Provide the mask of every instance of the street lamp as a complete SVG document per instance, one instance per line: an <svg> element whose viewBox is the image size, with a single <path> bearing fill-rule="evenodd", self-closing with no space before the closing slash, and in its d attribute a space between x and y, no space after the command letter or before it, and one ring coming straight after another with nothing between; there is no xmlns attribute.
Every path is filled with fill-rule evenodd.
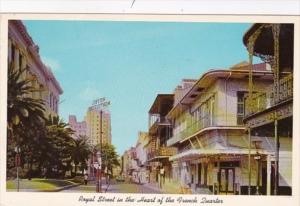
<svg viewBox="0 0 300 206"><path fill-rule="evenodd" d="M15 149L16 154L15 157L15 162L17 170L17 190L19 193L19 172L20 160L20 156L21 150L19 146L16 146Z"/></svg>
<svg viewBox="0 0 300 206"><path fill-rule="evenodd" d="M261 156L258 151L259 148L260 150L261 146L261 142L263 141L259 140L254 140L253 143L257 151L256 152L256 156L255 154L254 158L256 161L257 176L256 183L256 195L260 195L259 187L260 183L260 164Z"/></svg>
<svg viewBox="0 0 300 206"><path fill-rule="evenodd" d="M101 154L98 150L96 154L97 160L97 164L98 162L97 169L97 179L96 188L97 192L102 192L102 183L101 181L102 177L101 164L102 166Z"/></svg>

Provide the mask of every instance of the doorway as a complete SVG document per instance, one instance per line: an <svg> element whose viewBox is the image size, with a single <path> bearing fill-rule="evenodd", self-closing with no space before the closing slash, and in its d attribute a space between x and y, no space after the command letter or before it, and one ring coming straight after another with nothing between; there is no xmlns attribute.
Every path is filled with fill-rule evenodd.
<svg viewBox="0 0 300 206"><path fill-rule="evenodd" d="M234 194L234 190L235 174L235 169L233 168L220 168L220 183L219 188L220 186L220 193L227 194Z"/></svg>

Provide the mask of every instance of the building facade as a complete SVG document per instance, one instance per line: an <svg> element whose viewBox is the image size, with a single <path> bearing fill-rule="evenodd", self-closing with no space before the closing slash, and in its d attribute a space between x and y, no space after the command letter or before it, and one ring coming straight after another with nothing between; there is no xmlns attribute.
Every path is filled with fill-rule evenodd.
<svg viewBox="0 0 300 206"><path fill-rule="evenodd" d="M149 136L147 132L141 132L141 130L138 134L138 138L135 149L136 151L137 158L138 172L138 179L135 181L141 184L148 183L149 181L149 174L147 158L147 152L146 145L148 144L149 140Z"/></svg>
<svg viewBox="0 0 300 206"><path fill-rule="evenodd" d="M246 77L249 71L249 64L241 63L229 69L219 70L211 70L202 75L201 78L188 87L188 91L184 90L175 90L175 103L173 107L166 117L172 122L173 128L173 135L167 142L167 146L177 146L178 153L169 158L172 162L172 170L173 180L177 180L183 192L189 193L239 194L246 193L248 182L247 155L249 151L245 127L243 123L244 113L244 99L248 91L248 80ZM261 90L272 83L272 75L266 64L254 65L253 74L258 80L256 83ZM263 145L268 145L269 139L264 139ZM255 185L255 178L252 179L251 185ZM251 174L255 177L255 168ZM253 159L251 165L256 165ZM268 154L269 150L263 151ZM255 153L254 149L251 152Z"/></svg>
<svg viewBox="0 0 300 206"><path fill-rule="evenodd" d="M150 177L150 182L154 182L158 183L161 188L165 182L171 180L171 164L169 160L169 157L175 154L178 150L174 147L167 147L167 140L171 137L172 133L172 126L170 121L166 117L166 116L173 106L174 100L174 94L158 94L149 111L149 127L148 131L150 144L149 145L147 155L147 160L149 165Z"/></svg>
<svg viewBox="0 0 300 206"><path fill-rule="evenodd" d="M77 139L79 139L81 137L85 137L89 136L87 134L87 126L85 121L78 122L76 116L74 115L69 115L69 119L68 123L70 127L74 132L72 135L72 138Z"/></svg>
<svg viewBox="0 0 300 206"><path fill-rule="evenodd" d="M37 90L31 94L31 98L41 99L45 102L45 116L57 116L59 111L59 99L63 91L51 70L51 68L43 63L39 53L39 47L34 42L28 32L24 24L19 20L10 20L8 24L8 64L12 64L13 69L19 70L27 68L23 75L23 79L30 79L32 80L30 84Z"/></svg>
<svg viewBox="0 0 300 206"><path fill-rule="evenodd" d="M267 155L262 155L260 151L254 156L250 158L256 158L256 164L259 172L256 176L257 182L256 187L249 191L249 193L279 195L292 195L292 153L293 131L293 82L294 38L294 24L254 24L244 35L243 41L249 53L249 61L252 65L253 57L255 56L259 57L265 62L271 65L272 73L272 84L261 92L257 84L257 79L253 78L253 70L249 70L249 94L246 99L246 113L244 121L248 131L248 136L249 142L256 144L259 149L263 151L264 147L261 142L266 138L270 139L272 147L272 152Z"/></svg>
<svg viewBox="0 0 300 206"><path fill-rule="evenodd" d="M87 135L89 139L91 144L94 145L100 144L101 138L102 140L102 144L111 144L111 117L110 112L107 107L99 107L94 105L89 107L85 117L85 121L87 126Z"/></svg>

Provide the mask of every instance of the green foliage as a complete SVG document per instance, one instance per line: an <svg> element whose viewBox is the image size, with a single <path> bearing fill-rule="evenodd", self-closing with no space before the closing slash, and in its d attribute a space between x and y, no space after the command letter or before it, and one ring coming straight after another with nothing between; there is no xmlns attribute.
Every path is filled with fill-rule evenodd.
<svg viewBox="0 0 300 206"><path fill-rule="evenodd" d="M118 166L120 165L119 158L118 154L117 154L115 146L110 144L103 144L102 146L102 150L100 149L100 145L98 144L95 149L97 150L95 151L100 151L101 153L102 165L102 169L105 169L105 166L112 174L112 169L114 166Z"/></svg>
<svg viewBox="0 0 300 206"><path fill-rule="evenodd" d="M10 137L13 137L13 131L18 128L26 128L30 127L32 123L40 123L45 119L44 114L44 101L41 99L36 99L29 97L31 93L39 91L30 86L33 80L27 79L23 79L22 76L26 73L27 69L16 70L12 68L12 64L9 65L8 72L8 80L7 84L8 88L7 105L7 121L8 133Z"/></svg>
<svg viewBox="0 0 300 206"><path fill-rule="evenodd" d="M8 88L7 103L7 144L8 142L7 151L7 166L8 176L10 176L12 171L16 165L14 160L15 156L14 148L18 145L21 149L21 159L22 167L24 167L24 162L33 162L33 158L32 154L39 155L38 150L35 149L38 148L40 138L44 132L43 127L43 123L45 119L44 114L44 101L41 99L35 99L30 97L33 92L39 92L31 86L33 79L27 79L23 78L28 68L17 70L13 68L13 64L10 64L8 70L8 79L7 84Z"/></svg>
<svg viewBox="0 0 300 206"><path fill-rule="evenodd" d="M68 124L64 123L58 116L49 116L46 122L46 141L44 146L48 146L43 151L42 155L44 160L42 166L47 169L47 175L59 175L63 176L65 172L70 169L71 157L70 147L72 146L72 142L73 140L71 136L73 132L69 127ZM53 168L55 168L53 172Z"/></svg>
<svg viewBox="0 0 300 206"><path fill-rule="evenodd" d="M53 177L64 176L66 170L70 170L72 160L76 165L80 164L84 166L90 151L85 139L75 140L71 137L73 132L65 122L57 116L50 116L46 118L44 113L45 109L44 101L40 99L31 98L33 92L40 92L31 86L33 79L24 78L27 68L16 71L10 63L8 70L8 95L7 134L7 178L15 177L15 147L19 146L21 150L21 168L18 170L22 171L20 177L42 176Z"/></svg>
<svg viewBox="0 0 300 206"><path fill-rule="evenodd" d="M89 144L88 145L87 137L85 136L81 136L77 139L73 139L73 140L70 146L71 158L75 165L75 175L77 172L77 167L80 163L81 167L81 170L85 169L87 167L86 162L91 152L91 148Z"/></svg>

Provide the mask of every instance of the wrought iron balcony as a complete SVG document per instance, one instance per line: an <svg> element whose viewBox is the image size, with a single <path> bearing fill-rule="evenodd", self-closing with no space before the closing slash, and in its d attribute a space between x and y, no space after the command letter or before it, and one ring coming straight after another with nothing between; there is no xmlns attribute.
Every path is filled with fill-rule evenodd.
<svg viewBox="0 0 300 206"><path fill-rule="evenodd" d="M275 103L279 103L293 97L293 75L292 73L280 79L279 84L279 95L278 99L274 99L275 101Z"/></svg>
<svg viewBox="0 0 300 206"><path fill-rule="evenodd" d="M293 98L293 76L294 75L290 74L280 79L279 84L279 94L278 96L274 95L274 88L273 84L270 88L266 88L266 92L257 92L253 94L251 99L248 95L245 99L245 115L246 117L252 114L263 111L269 108L289 99Z"/></svg>
<svg viewBox="0 0 300 206"><path fill-rule="evenodd" d="M177 150L177 148L173 147L160 147L160 148L155 150L148 154L148 159L152 159L158 157L168 157L176 154Z"/></svg>
<svg viewBox="0 0 300 206"><path fill-rule="evenodd" d="M149 132L151 133L155 132L155 131L158 127L159 126L170 126L171 124L169 120L163 116L158 116L154 122L150 123L149 128Z"/></svg>
<svg viewBox="0 0 300 206"><path fill-rule="evenodd" d="M191 122L185 129L180 132L175 134L167 141L167 145L169 146L173 145L179 141L194 134L202 129L212 126L214 126L214 123L213 118L210 117L210 115L207 115L205 116L199 120L194 122Z"/></svg>

